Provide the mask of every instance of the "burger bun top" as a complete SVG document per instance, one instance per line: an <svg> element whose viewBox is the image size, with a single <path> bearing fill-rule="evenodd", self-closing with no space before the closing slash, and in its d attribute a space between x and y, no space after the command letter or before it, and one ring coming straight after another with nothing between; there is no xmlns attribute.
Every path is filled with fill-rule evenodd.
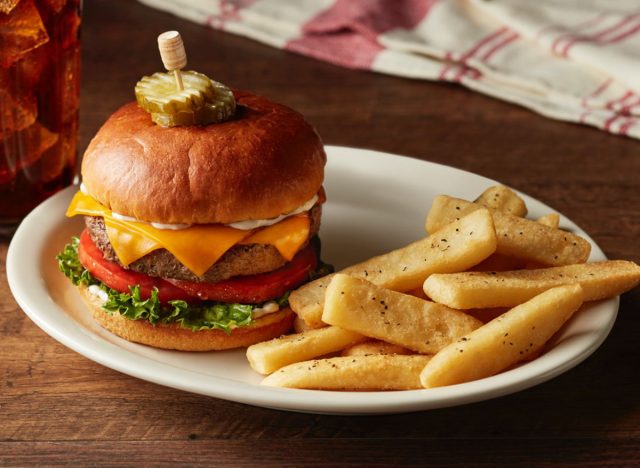
<svg viewBox="0 0 640 468"><path fill-rule="evenodd" d="M230 121L204 126L162 128L153 123L149 114L134 102L126 104L109 117L90 143L82 162L83 183L92 197L112 211L144 221L174 224L183 223L190 224L229 223L246 220L271 218L292 211L313 197L321 188L326 160L321 140L311 125L298 113L287 107L248 92L235 92L237 107L236 114Z"/></svg>

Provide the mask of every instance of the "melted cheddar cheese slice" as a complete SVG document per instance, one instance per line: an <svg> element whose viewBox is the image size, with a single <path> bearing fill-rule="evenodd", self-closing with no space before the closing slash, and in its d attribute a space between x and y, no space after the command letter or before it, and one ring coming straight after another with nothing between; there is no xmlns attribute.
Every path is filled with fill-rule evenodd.
<svg viewBox="0 0 640 468"><path fill-rule="evenodd" d="M248 237L242 240L241 244L269 244L275 246L283 257L288 261L291 261L301 246L305 241L309 235L310 223L309 217L305 215L296 215L287 218L273 225L255 230L255 232Z"/></svg>
<svg viewBox="0 0 640 468"><path fill-rule="evenodd" d="M107 235L114 250L123 265L127 266L143 256L157 249L163 248L161 244L138 233L133 230L129 229L120 222L111 218L105 218L105 224Z"/></svg>
<svg viewBox="0 0 640 468"><path fill-rule="evenodd" d="M194 274L201 276L232 247L237 244L267 244L275 246L283 257L290 261L309 236L310 222L309 217L305 215L295 215L271 226L252 230L242 230L219 224L195 225L185 229L169 230L158 229L144 222L124 221L114 218L111 211L86 194L78 192L71 201L66 214L69 217L77 215L100 216L104 218L108 238L121 263L126 266L156 249L163 248L169 251Z"/></svg>

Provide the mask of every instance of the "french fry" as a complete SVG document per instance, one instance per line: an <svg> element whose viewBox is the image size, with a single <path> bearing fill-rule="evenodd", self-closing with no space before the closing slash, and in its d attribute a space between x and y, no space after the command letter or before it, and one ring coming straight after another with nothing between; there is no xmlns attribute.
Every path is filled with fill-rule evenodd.
<svg viewBox="0 0 640 468"><path fill-rule="evenodd" d="M480 262L494 252L496 247L496 238L491 215L486 209L481 209L452 223L425 239L420 240L400 249L379 256L344 269L341 273L368 280L381 286L399 291L407 291L418 288L430 274L437 272L452 272L463 271ZM292 292L289 298L290 307L312 327L323 326L321 321L325 291L333 276L329 275L311 282Z"/></svg>
<svg viewBox="0 0 640 468"><path fill-rule="evenodd" d="M457 339L482 325L480 321L468 315L441 305L374 285L368 281L342 274L336 274L327 289L325 306L322 319L326 323L345 328L364 335L408 348L424 354L433 354Z"/></svg>
<svg viewBox="0 0 640 468"><path fill-rule="evenodd" d="M484 191L474 202L477 203L488 208L505 212L514 216L523 217L527 216L527 208L524 200L508 187L501 185L493 186Z"/></svg>
<svg viewBox="0 0 640 468"><path fill-rule="evenodd" d="M524 217L527 213L527 209L524 201L517 194L506 187L502 186L494 186L486 190L475 202L487 207L502 211L517 216ZM495 253L485 260L471 269L473 271L506 271L520 269L531 266L531 262L528 264L520 259ZM540 217L535 221L555 229L559 228L559 222L560 216L556 213L550 213ZM502 194L501 188L507 190Z"/></svg>
<svg viewBox="0 0 640 468"><path fill-rule="evenodd" d="M494 253L486 259L470 269L473 271L507 271L520 269L526 267L526 262L520 259L496 253Z"/></svg>
<svg viewBox="0 0 640 468"><path fill-rule="evenodd" d="M433 301L458 309L501 307L512 307L526 301L548 289L565 284L578 283L584 288L584 301L592 301L613 297L631 289L640 283L640 266L631 261L604 261L597 262L531 270L520 270L504 272L470 272L450 274L434 274L425 281L424 291Z"/></svg>
<svg viewBox="0 0 640 468"><path fill-rule="evenodd" d="M300 333L312 329L301 317L296 314L295 318L294 319L293 328L296 333Z"/></svg>
<svg viewBox="0 0 640 468"><path fill-rule="evenodd" d="M508 311L510 309L507 307L501 307L499 308L487 308L471 309L465 310L465 312L481 321L483 324L487 323Z"/></svg>
<svg viewBox="0 0 640 468"><path fill-rule="evenodd" d="M410 356L396 355L372 355L370 356L356 356L340 357L302 362L287 366L268 376L262 381L263 385L282 387L313 389L366 391L385 390L405 390L422 388L420 381L420 373L429 360L431 356L415 355Z"/></svg>
<svg viewBox="0 0 640 468"><path fill-rule="evenodd" d="M558 214L556 213L550 213L542 216L537 219L537 222L552 228L557 229L558 229L559 225L560 218Z"/></svg>
<svg viewBox="0 0 640 468"><path fill-rule="evenodd" d="M551 289L518 306L458 340L437 353L427 364L421 374L421 384L427 388L458 384L491 376L538 352L582 304L583 293L579 283Z"/></svg>
<svg viewBox="0 0 640 468"><path fill-rule="evenodd" d="M407 348L379 340L371 340L348 347L341 352L341 356L380 355L378 354L387 355L393 354L404 355L410 355L415 354L415 352Z"/></svg>
<svg viewBox="0 0 640 468"><path fill-rule="evenodd" d="M327 327L290 335L286 335L269 341L258 343L248 347L246 354L251 367L256 371L263 374L269 374L287 365L297 362L305 361L316 357L339 351L354 344L366 341L368 338L354 332L335 327Z"/></svg>
<svg viewBox="0 0 640 468"><path fill-rule="evenodd" d="M406 291L406 295L407 294L423 299L428 300L428 298L424 292L423 287L418 287L420 288L413 289L409 291Z"/></svg>
<svg viewBox="0 0 640 468"><path fill-rule="evenodd" d="M591 247L590 243L581 237L571 233L552 228L537 222L514 216L495 210L491 210L497 235L497 253L538 263L548 266L558 266L579 263L583 263L588 259ZM482 208L482 205L451 197L440 195L435 198L427 218L426 225L427 232L434 232L451 222L470 213Z"/></svg>

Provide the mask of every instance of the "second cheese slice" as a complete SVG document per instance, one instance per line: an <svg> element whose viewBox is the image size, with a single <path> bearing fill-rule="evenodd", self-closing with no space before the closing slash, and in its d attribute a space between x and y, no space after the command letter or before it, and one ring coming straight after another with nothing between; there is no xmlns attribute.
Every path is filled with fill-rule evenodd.
<svg viewBox="0 0 640 468"><path fill-rule="evenodd" d="M310 220L308 216L304 215L296 215L285 219L273 225L256 230L254 234L244 239L241 244L269 244L275 246L279 252L287 261L291 261L309 236Z"/></svg>

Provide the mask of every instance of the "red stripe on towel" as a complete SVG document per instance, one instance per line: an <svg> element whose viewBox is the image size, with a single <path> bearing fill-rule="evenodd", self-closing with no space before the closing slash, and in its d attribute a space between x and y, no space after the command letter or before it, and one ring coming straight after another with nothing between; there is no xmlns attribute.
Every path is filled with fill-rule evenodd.
<svg viewBox="0 0 640 468"><path fill-rule="evenodd" d="M633 118L628 118L626 122L619 127L618 133L621 135L628 135L628 133L629 129L637 123L637 119Z"/></svg>
<svg viewBox="0 0 640 468"><path fill-rule="evenodd" d="M557 54L557 48L563 40L573 38L575 34L588 28L599 24L608 16L607 12L602 12L590 19L578 24L571 28L570 32L561 35L556 38L553 42L551 46L551 51Z"/></svg>
<svg viewBox="0 0 640 468"><path fill-rule="evenodd" d="M637 106L640 105L640 98L639 96L636 100L631 103L624 106L619 110L619 113L623 115L631 115L632 113L632 109Z"/></svg>
<svg viewBox="0 0 640 468"><path fill-rule="evenodd" d="M337 0L331 7L314 17L302 27L303 36L287 43L285 49L350 68L370 69L375 58L384 48L378 41L378 36L390 30L402 28L409 29L415 28L428 14L432 7L437 4L437 0L370 0L366 2L355 2L351 0Z"/></svg>
<svg viewBox="0 0 640 468"><path fill-rule="evenodd" d="M635 94L631 91L627 91L624 95L619 98L610 101L606 104L606 108L612 110L615 108L616 104L621 104Z"/></svg>
<svg viewBox="0 0 640 468"><path fill-rule="evenodd" d="M362 69L370 69L373 62L378 53L385 49L382 46L358 34L348 31L336 33L329 35L310 35L291 41L285 45L285 49L342 66L349 68Z"/></svg>
<svg viewBox="0 0 640 468"><path fill-rule="evenodd" d="M363 35L372 40L377 40L377 36L393 29L403 28L412 29L427 16L431 8L438 3L437 0L369 0L365 1L343 0L336 0L333 5L310 20L303 27L303 33L308 34L325 34L348 29Z"/></svg>
<svg viewBox="0 0 640 468"><path fill-rule="evenodd" d="M252 5L257 0L220 0L219 9L219 13L215 14L211 14L206 17L204 23L206 25L218 29L224 29L225 23L229 21L237 21L241 19L239 11Z"/></svg>
<svg viewBox="0 0 640 468"><path fill-rule="evenodd" d="M560 54L564 57L567 57L570 50L574 45L580 42L587 42L606 43L606 36L612 33L618 32L622 28L631 22L640 15L638 12L627 16L614 25L607 28L594 35L585 35L577 36L567 43Z"/></svg>
<svg viewBox="0 0 640 468"><path fill-rule="evenodd" d="M486 62L497 52L520 37L518 33L510 32L508 35L480 56L479 60ZM460 82L464 76L470 77L477 80L482 74L474 68L463 66L458 72L452 81ZM474 57L470 56L465 58L464 62L466 65L467 60Z"/></svg>
<svg viewBox="0 0 640 468"><path fill-rule="evenodd" d="M481 61L487 61L498 51L502 49L520 37L518 33L512 33L512 34L497 44L483 55L481 57Z"/></svg>
<svg viewBox="0 0 640 468"><path fill-rule="evenodd" d="M603 127L605 131L611 132L611 128L614 123L619 119L623 117L622 116L618 114L614 114L604 122Z"/></svg>
<svg viewBox="0 0 640 468"><path fill-rule="evenodd" d="M508 31L507 27L503 27L477 41L473 46L461 55L456 61L456 63L447 63L444 65L438 78L444 81L449 70L455 67L459 67L458 63L465 64L467 60L473 56L477 51L485 45L496 39ZM461 67L453 80L459 79L465 70L465 67ZM452 54L448 52L448 57L444 57L450 61L452 58Z"/></svg>
<svg viewBox="0 0 640 468"><path fill-rule="evenodd" d="M610 39L606 41L606 44L612 44L620 42L625 39L634 35L639 31L640 31L640 24L638 24L635 26L630 30L623 33L616 37Z"/></svg>
<svg viewBox="0 0 640 468"><path fill-rule="evenodd" d="M613 82L613 78L608 78L592 93L582 99L581 103L583 107L588 107L588 100L590 99L598 96L607 89L609 85Z"/></svg>

